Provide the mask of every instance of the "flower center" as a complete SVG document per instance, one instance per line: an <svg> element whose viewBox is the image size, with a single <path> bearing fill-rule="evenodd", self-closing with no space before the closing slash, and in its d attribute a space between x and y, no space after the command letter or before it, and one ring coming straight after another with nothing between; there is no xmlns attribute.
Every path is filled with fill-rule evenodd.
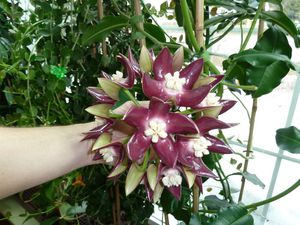
<svg viewBox="0 0 300 225"><path fill-rule="evenodd" d="M181 91L183 86L186 82L186 79L184 78L180 78L179 75L180 75L178 71L176 71L173 75L173 76L169 73L165 75L165 81L166 79L165 86L169 89L175 90L177 91Z"/></svg>
<svg viewBox="0 0 300 225"><path fill-rule="evenodd" d="M175 169L169 169L163 174L165 175L162 180L162 181L164 185L165 186L169 187L173 186L177 186L176 187L181 185L182 181L182 177L180 175L179 171Z"/></svg>
<svg viewBox="0 0 300 225"><path fill-rule="evenodd" d="M208 147L212 145L212 143L208 140L201 136L200 138L194 141L193 146L195 152L195 156L198 157L203 157L203 155L207 155L209 154Z"/></svg>
<svg viewBox="0 0 300 225"><path fill-rule="evenodd" d="M113 147L105 147L107 148L100 149L99 152L103 157L103 158L106 163L112 163L114 160L114 158L116 155L114 150Z"/></svg>
<svg viewBox="0 0 300 225"><path fill-rule="evenodd" d="M220 97L216 96L216 94L214 93L209 93L202 102L203 106L218 106L219 104Z"/></svg>
<svg viewBox="0 0 300 225"><path fill-rule="evenodd" d="M163 138L163 139L167 137L166 128L166 124L164 122L155 120L151 120L149 123L148 129L145 130L144 134L147 136L151 136L151 139L153 143L157 143L159 138Z"/></svg>
<svg viewBox="0 0 300 225"><path fill-rule="evenodd" d="M119 82L124 80L123 75L123 73L119 71L117 71L115 72L117 73L112 75L112 80L115 81Z"/></svg>

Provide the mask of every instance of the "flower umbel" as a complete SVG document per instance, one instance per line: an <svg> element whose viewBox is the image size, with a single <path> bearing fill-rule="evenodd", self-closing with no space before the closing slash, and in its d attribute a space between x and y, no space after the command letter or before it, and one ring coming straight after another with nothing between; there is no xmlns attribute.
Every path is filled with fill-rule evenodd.
<svg viewBox="0 0 300 225"><path fill-rule="evenodd" d="M125 70L117 70L111 76L103 72L103 77L99 79L100 87L87 87L88 92L96 99L96 104L86 109L89 113L93 114L98 122L98 126L86 133L83 140L90 139L95 140L92 149L95 153L94 160L99 160L103 163L113 167L111 172L108 176L116 181L121 173L128 171L125 184L125 194L130 194L139 184L143 183L149 200L157 202L165 187L175 198L180 199L182 185L187 184L189 188L196 184L202 191L202 177L216 178L215 174L206 166L204 162L211 152L222 154L232 153L231 148L218 138L210 134L211 130L228 128L232 126L217 119L218 115L227 111L234 105L235 101L223 100L210 90L222 80L223 75L212 75L201 78L201 73L204 61L200 59L195 60L182 69L184 62L183 49L178 50L173 57L168 49L164 48L155 59L153 51L148 51L144 46L140 58L140 66L129 49L128 58L123 55L117 56Z"/></svg>

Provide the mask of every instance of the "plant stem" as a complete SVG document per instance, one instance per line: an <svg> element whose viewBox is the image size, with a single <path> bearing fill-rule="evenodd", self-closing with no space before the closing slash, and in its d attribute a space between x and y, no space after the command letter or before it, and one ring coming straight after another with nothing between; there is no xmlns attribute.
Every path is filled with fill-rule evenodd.
<svg viewBox="0 0 300 225"><path fill-rule="evenodd" d="M253 142L254 127L256 114L257 108L257 98L253 98L252 110L251 115L249 133L247 146L246 157L243 169L243 173L245 173L246 172L248 167L249 159L248 159L251 152L252 152ZM238 200L240 202L242 199L244 191L245 185L245 177L242 177L241 186L240 192Z"/></svg>
<svg viewBox="0 0 300 225"><path fill-rule="evenodd" d="M121 11L121 10L115 0L112 0L112 2L114 6L115 7L117 12L121 15L127 18L128 19L130 19L130 17Z"/></svg>
<svg viewBox="0 0 300 225"><path fill-rule="evenodd" d="M193 213L197 213L199 209L199 188L195 183L193 186Z"/></svg>
<svg viewBox="0 0 300 225"><path fill-rule="evenodd" d="M224 81L222 81L220 82L228 87L242 89L242 90L255 91L258 89L257 86L253 85L237 85Z"/></svg>
<svg viewBox="0 0 300 225"><path fill-rule="evenodd" d="M121 220L120 216L121 212L120 207L120 194L119 185L120 184L116 183L115 188L115 192L116 208L116 213L117 225L121 225Z"/></svg>
<svg viewBox="0 0 300 225"><path fill-rule="evenodd" d="M103 6L103 0L99 0L97 1L98 9L98 16L100 20L104 17ZM107 47L106 42L104 39L102 42L102 47L101 45L102 51L103 56L107 56Z"/></svg>
<svg viewBox="0 0 300 225"><path fill-rule="evenodd" d="M181 8L183 17L184 25L185 29L186 27L187 34L186 34L191 41L191 42L193 46L197 53L198 52L200 51L200 47L194 34L193 29L193 28L190 17L189 10L186 0L180 0Z"/></svg>
<svg viewBox="0 0 300 225"><path fill-rule="evenodd" d="M131 93L128 89L123 89L128 98L137 106L141 105L139 103Z"/></svg>
<svg viewBox="0 0 300 225"><path fill-rule="evenodd" d="M240 49L240 52L244 50L246 48L249 41L254 30L255 26L260 14L262 11L264 7L264 4L265 0L260 0L259 3L259 5L253 20L249 31L246 37L244 42L243 43L243 44Z"/></svg>
<svg viewBox="0 0 300 225"><path fill-rule="evenodd" d="M112 205L113 222L113 225L117 225L116 212L116 205L114 202ZM110 192L112 198L114 196L113 191L112 189L114 188L112 188L111 187Z"/></svg>
<svg viewBox="0 0 300 225"><path fill-rule="evenodd" d="M245 110L247 114L249 122L251 119L251 117L249 112L247 108L243 102L234 92L230 90L230 92L240 103Z"/></svg>
<svg viewBox="0 0 300 225"><path fill-rule="evenodd" d="M169 218L167 213L164 213L165 223L167 225L171 224L169 222Z"/></svg>
<svg viewBox="0 0 300 225"><path fill-rule="evenodd" d="M248 205L245 208L247 209L256 208L260 206L264 205L277 200L283 197L291 192L300 186L300 178L298 181L294 183L294 184L284 191L268 199Z"/></svg>
<svg viewBox="0 0 300 225"><path fill-rule="evenodd" d="M142 16L141 7L141 5L140 0L134 0L134 11L136 16ZM138 22L140 23L137 23L138 30L144 30L144 27L143 22ZM141 38L140 41L140 47L145 46L146 44L145 38Z"/></svg>
<svg viewBox="0 0 300 225"><path fill-rule="evenodd" d="M197 42L200 46L204 46L203 29L204 31L204 10L203 12L204 6L204 0L196 0L195 17L195 33Z"/></svg>

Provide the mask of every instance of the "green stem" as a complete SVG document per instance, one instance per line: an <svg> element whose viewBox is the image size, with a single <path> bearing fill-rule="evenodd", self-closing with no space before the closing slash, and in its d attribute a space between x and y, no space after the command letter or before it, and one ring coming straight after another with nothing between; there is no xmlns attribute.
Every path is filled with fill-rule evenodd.
<svg viewBox="0 0 300 225"><path fill-rule="evenodd" d="M122 119L124 116L124 115L112 113L110 111L109 116L109 117L118 119Z"/></svg>
<svg viewBox="0 0 300 225"><path fill-rule="evenodd" d="M125 94L126 94L129 99L137 106L140 106L139 102L138 102L128 89L123 89Z"/></svg>
<svg viewBox="0 0 300 225"><path fill-rule="evenodd" d="M224 81L221 82L221 83L229 87L234 88L243 89L241 90L256 91L258 89L257 86L253 85L237 85Z"/></svg>
<svg viewBox="0 0 300 225"><path fill-rule="evenodd" d="M262 206L266 204L268 204L281 198L285 196L291 192L293 191L300 186L300 178L299 180L294 183L294 184L284 191L270 198L266 199L265 200L250 204L245 206L244 208L249 209L252 211L252 209L256 209L258 207ZM199 212L208 213L218 213L218 210L199 210Z"/></svg>
<svg viewBox="0 0 300 225"><path fill-rule="evenodd" d="M253 20L249 31L240 49L240 52L244 50L247 46L248 43L254 30L255 26L260 14L262 11L264 7L264 4L265 0L260 0L259 3L259 5Z"/></svg>
<svg viewBox="0 0 300 225"><path fill-rule="evenodd" d="M184 27L185 27L187 32L187 36L188 36L193 46L197 53L198 52L200 51L200 46L199 46L195 36L194 34L193 27L190 16L189 11L188 5L186 0L180 0L180 2L182 13L184 23Z"/></svg>
<svg viewBox="0 0 300 225"><path fill-rule="evenodd" d="M294 183L294 184L284 191L268 199L258 202L248 205L245 207L247 209L256 208L260 206L264 205L277 200L283 197L291 192L300 186L300 178L298 181Z"/></svg>
<svg viewBox="0 0 300 225"><path fill-rule="evenodd" d="M215 167L217 173L220 179L220 182L222 186L222 188L224 192L224 196L226 200L228 199L227 190L226 186L225 188L224 178L223 180L222 175L220 171L220 165L217 158L215 154L212 154L213 161L217 164Z"/></svg>

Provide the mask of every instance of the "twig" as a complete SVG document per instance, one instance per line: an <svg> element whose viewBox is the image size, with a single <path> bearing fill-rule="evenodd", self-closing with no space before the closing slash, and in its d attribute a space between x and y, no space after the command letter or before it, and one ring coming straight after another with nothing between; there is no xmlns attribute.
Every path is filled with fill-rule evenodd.
<svg viewBox="0 0 300 225"><path fill-rule="evenodd" d="M141 7L140 0L134 0L134 11L136 16L142 16ZM138 22L140 23L137 23L138 30L144 30L144 27L143 22ZM145 38L141 38L140 41L140 45L141 47L146 45L146 43Z"/></svg>

